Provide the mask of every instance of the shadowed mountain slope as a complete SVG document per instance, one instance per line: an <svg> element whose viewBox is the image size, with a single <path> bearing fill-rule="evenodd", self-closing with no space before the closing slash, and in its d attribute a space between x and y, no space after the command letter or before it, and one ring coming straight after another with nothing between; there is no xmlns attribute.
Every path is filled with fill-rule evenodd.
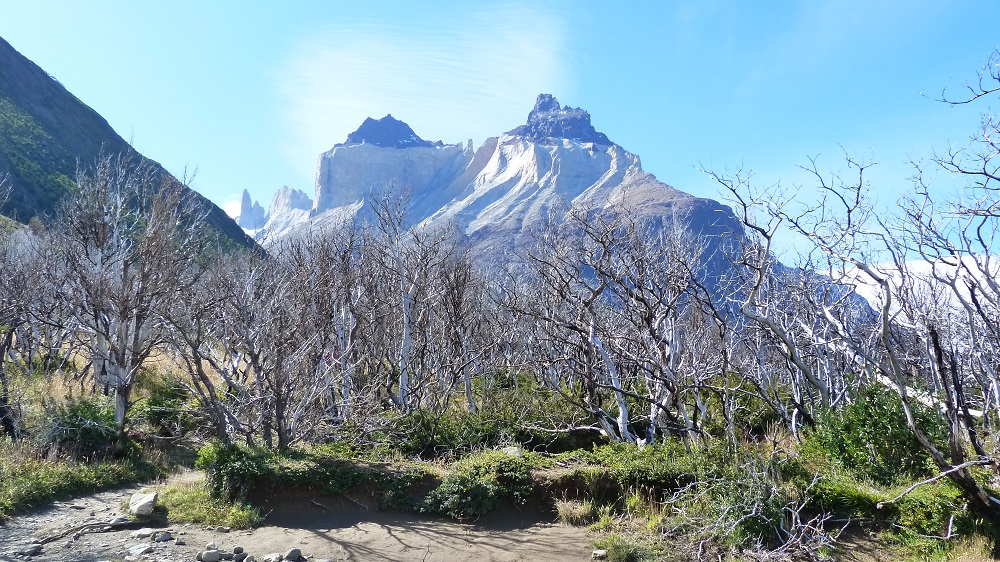
<svg viewBox="0 0 1000 562"><path fill-rule="evenodd" d="M0 178L6 175L10 193L0 210L2 214L23 222L35 217L50 221L60 201L72 192L79 163L83 168L91 166L101 154L119 154L133 149L99 114L77 98L46 72L18 52L0 37ZM252 247L256 245L225 212L206 198L194 192L198 203L205 211L207 224L238 246ZM157 173L173 178L163 167L153 161Z"/></svg>

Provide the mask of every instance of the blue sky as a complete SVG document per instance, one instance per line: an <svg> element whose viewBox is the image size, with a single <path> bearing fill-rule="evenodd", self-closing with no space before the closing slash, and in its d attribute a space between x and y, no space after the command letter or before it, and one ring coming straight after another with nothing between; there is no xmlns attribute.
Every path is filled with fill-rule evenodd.
<svg viewBox="0 0 1000 562"><path fill-rule="evenodd" d="M791 186L805 178L795 167L818 155L821 167L839 168L844 151L874 158L873 192L889 204L907 187L907 161L967 140L988 105L954 108L934 101L945 87L957 93L1000 44L1000 2L963 0L747 2L714 0L637 2L359 2L111 1L69 2L0 0L0 35L101 114L138 149L176 174L198 170L192 186L221 205L235 200L244 188L265 205L282 184L312 193L317 155L343 139L367 117L390 114L409 123L424 139L476 143L522 124L538 93L552 93L563 103L589 110L596 128L641 158L645 169L675 187L702 196L719 198L718 189L697 169L699 164L719 170L749 167L763 184L781 180Z"/></svg>

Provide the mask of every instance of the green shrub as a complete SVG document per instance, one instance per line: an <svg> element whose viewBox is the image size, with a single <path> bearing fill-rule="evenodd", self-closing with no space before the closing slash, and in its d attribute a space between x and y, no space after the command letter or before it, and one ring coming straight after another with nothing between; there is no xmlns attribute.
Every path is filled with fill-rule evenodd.
<svg viewBox="0 0 1000 562"><path fill-rule="evenodd" d="M518 457L508 455L501 451L484 451L464 458L454 465L451 472L444 477L440 485L429 493L423 501L422 511L445 514L456 519L467 519L477 517L497 508L503 499L509 499L520 505L525 504L534 490L534 486L530 473L532 466L530 458L526 455Z"/></svg>
<svg viewBox="0 0 1000 562"><path fill-rule="evenodd" d="M622 487L642 486L663 489L677 489L692 481L696 477L725 463L727 454L721 446L688 451L679 440L672 440L662 444L651 445L640 448L632 444L618 443L599 446L590 451L580 451L567 455L560 456L561 459L582 461L591 465L599 465L606 476Z"/></svg>
<svg viewBox="0 0 1000 562"><path fill-rule="evenodd" d="M880 385L872 384L861 391L854 401L840 410L824 414L815 434L826 454L856 475L881 485L892 485L907 479L926 477L931 458L906 426L905 415L898 395ZM918 426L934 441L940 443L945 441L946 429L934 411L914 403L912 407Z"/></svg>
<svg viewBox="0 0 1000 562"><path fill-rule="evenodd" d="M246 498L260 478L270 471L268 465L273 456L269 451L257 449L251 449L230 444L214 443L203 447L200 451L195 466L206 471L208 489L213 498L234 501Z"/></svg>
<svg viewBox="0 0 1000 562"><path fill-rule="evenodd" d="M57 406L48 413L44 438L46 444L53 447L61 453L68 454L76 458L92 460L105 457L120 449L119 437L114 418L114 410L109 406L90 399L78 398Z"/></svg>
<svg viewBox="0 0 1000 562"><path fill-rule="evenodd" d="M872 518L880 515L877 509L877 504L887 498L881 493L870 486L859 482L853 476L830 474L821 478L810 488L809 493L812 503L824 511L851 517L866 518Z"/></svg>
<svg viewBox="0 0 1000 562"><path fill-rule="evenodd" d="M949 481L943 480L927 485L921 486L900 500L891 508L897 522L907 532L928 536L945 537L949 531L958 535L967 535L975 530L975 521L969 510L960 490Z"/></svg>
<svg viewBox="0 0 1000 562"><path fill-rule="evenodd" d="M179 436L193 428L195 424L193 416L188 412L186 405L191 397L190 391L179 381L169 375L157 370L142 370L137 385L139 389L145 392L148 396L135 402L132 406L132 419L146 423L159 435L167 437Z"/></svg>
<svg viewBox="0 0 1000 562"><path fill-rule="evenodd" d="M472 452L509 445L517 445L533 451L558 452L590 447L603 440L595 431L544 431L536 428L559 428L587 425L584 415L556 393L539 386L530 376L498 375L492 385L486 386L480 379L476 384L476 395L489 397L482 401L478 411L472 414L452 404L443 411L417 410L393 422L392 445L405 454L425 458L449 458Z"/></svg>

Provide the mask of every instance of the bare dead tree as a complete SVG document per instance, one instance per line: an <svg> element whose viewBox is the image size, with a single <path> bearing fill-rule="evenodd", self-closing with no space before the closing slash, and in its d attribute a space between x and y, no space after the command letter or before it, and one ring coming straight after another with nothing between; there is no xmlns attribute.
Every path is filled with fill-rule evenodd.
<svg viewBox="0 0 1000 562"><path fill-rule="evenodd" d="M727 361L720 347L695 344L698 337L689 327L707 320L717 335L724 333L722 322L703 283L706 277L704 248L680 227L644 225L628 208L573 210L567 223L549 225L528 257L533 266L521 284L504 291L509 297L506 305L530 321L527 353L539 380L589 414L610 438L630 442L653 440L659 434L699 435L707 410L704 399L708 381L722 376ZM636 401L648 411L640 416L629 410Z"/></svg>
<svg viewBox="0 0 1000 562"><path fill-rule="evenodd" d="M994 276L975 273L991 271L990 245L995 229L985 213L967 213L960 207L937 208L929 191L918 179L916 197L903 204L904 214L896 219L875 215L864 174L869 164L848 158L849 179L835 174L827 180L814 163L810 166L821 200L794 209L791 199L768 209L771 221L784 223L812 245L798 269L811 280L830 279L806 284L807 291L799 291L798 325L782 323L759 313L759 302L747 301L756 308L747 315L783 345L784 356L828 397L826 406L836 406L836 395L866 379L892 387L899 396L907 427L941 471L960 489L973 508L994 523L1000 522L1000 501L978 482L970 468L975 465L997 466L980 438L982 420L975 415L984 413L994 380L982 365L996 364L996 356L984 357L994 346L987 335L996 315L985 297L975 306L972 295L985 296ZM918 405L935 407L948 422L947 450L932 440L913 412ZM750 207L758 200L750 196L747 184L715 177ZM859 289L869 290L872 309L858 301L854 293ZM853 381L826 376L832 372L852 373ZM970 463L966 447L971 446L976 456ZM975 247L960 244L962 240L974 241Z"/></svg>
<svg viewBox="0 0 1000 562"><path fill-rule="evenodd" d="M168 336L160 316L177 299L182 298L197 278L196 257L200 255L204 237L200 231L201 213L183 187L131 153L99 158L91 170L80 172L77 184L77 192L61 209L59 219L49 233L49 239L59 259L50 277L57 295L71 314L76 332L90 351L91 366L98 381L115 391L115 420L120 432L124 431L128 406L138 370L158 347L165 344Z"/></svg>

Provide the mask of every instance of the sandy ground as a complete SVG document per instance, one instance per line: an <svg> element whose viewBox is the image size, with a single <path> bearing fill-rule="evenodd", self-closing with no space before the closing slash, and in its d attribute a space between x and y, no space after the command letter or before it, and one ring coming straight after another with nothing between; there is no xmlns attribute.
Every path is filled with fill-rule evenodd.
<svg viewBox="0 0 1000 562"><path fill-rule="evenodd" d="M122 503L140 486L73 499L13 518L0 527L0 562L48 561L65 562L110 560L193 561L197 552L213 541L221 549L229 550L238 545L260 560L267 554L298 547L307 558L343 561L447 561L470 562L538 560L562 562L589 560L592 552L591 539L585 529L565 526L540 520L540 516L509 509L468 524L416 515L368 511L342 498L277 498L263 526L249 531L226 531L199 525L178 525L168 528L180 542L150 543L149 539L132 538L137 528L109 531L98 528L85 530L82 534L71 533L47 543L39 554L29 557L13 554L37 539L54 536L84 524L107 522L120 513ZM135 558L128 558L128 547L149 542L154 551ZM175 479L192 479L190 472Z"/></svg>

